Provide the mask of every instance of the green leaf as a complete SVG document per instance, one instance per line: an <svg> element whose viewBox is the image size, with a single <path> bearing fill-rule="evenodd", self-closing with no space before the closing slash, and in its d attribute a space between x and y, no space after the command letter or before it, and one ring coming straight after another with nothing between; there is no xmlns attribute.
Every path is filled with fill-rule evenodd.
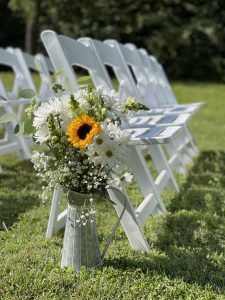
<svg viewBox="0 0 225 300"><path fill-rule="evenodd" d="M22 135L24 132L24 126L25 122L19 122L21 123L17 124L14 130L14 134L17 135Z"/></svg>
<svg viewBox="0 0 225 300"><path fill-rule="evenodd" d="M52 82L55 82L57 77L63 73L63 70L59 70L53 74L52 77Z"/></svg>
<svg viewBox="0 0 225 300"><path fill-rule="evenodd" d="M29 99L33 98L36 94L36 92L35 92L31 89L27 88L29 89L24 89L20 90L19 95L20 98L24 98Z"/></svg>
<svg viewBox="0 0 225 300"><path fill-rule="evenodd" d="M24 134L32 134L34 132L35 128L33 126L33 121L31 119L27 119L24 123Z"/></svg>
<svg viewBox="0 0 225 300"><path fill-rule="evenodd" d="M0 118L0 123L5 123L16 120L17 116L15 113L7 113L3 114Z"/></svg>
<svg viewBox="0 0 225 300"><path fill-rule="evenodd" d="M88 82L92 79L91 78L90 76L81 76L83 77L79 77L78 80L79 84L86 82Z"/></svg>

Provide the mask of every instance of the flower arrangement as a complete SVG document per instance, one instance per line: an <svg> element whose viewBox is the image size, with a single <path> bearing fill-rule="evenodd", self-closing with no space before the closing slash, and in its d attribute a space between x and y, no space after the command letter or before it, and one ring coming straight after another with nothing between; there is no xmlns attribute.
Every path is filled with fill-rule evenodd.
<svg viewBox="0 0 225 300"><path fill-rule="evenodd" d="M55 97L37 107L34 101L27 111L29 116L33 121L34 132L33 136L36 143L48 145L49 151L45 153L35 151L32 156L32 160L40 178L48 184L42 188L48 191L58 184L67 190L88 194L105 193L106 189L109 185L120 185L131 183L132 177L124 161L124 157L129 140L129 135L126 131L121 129L121 125L125 120L128 113L135 110L146 109L132 98L128 98L125 104L120 104L118 94L114 91L109 92L102 90L92 90L89 88L83 88L72 94L61 92Z"/></svg>
<svg viewBox="0 0 225 300"><path fill-rule="evenodd" d="M101 264L106 250L112 237L111 236L101 256L96 232L95 211L93 207L93 200L97 194L105 195L108 187L115 188L132 182L132 177L126 164L127 147L130 137L125 127L127 114L135 111L149 109L145 106L136 102L134 98L128 98L124 105L120 103L118 94L114 91L94 90L88 87L82 88L73 93L69 93L62 89L58 84L56 96L37 106L34 98L31 104L26 110L28 117L23 124L18 124L15 129L15 133L24 133L23 129L27 128L29 133L33 133L33 138L36 143L47 145L48 151L35 151L32 156L32 161L39 177L45 182L43 189L43 195L44 199L47 192L59 185L67 192L68 206L66 224L62 254L61 267L71 267L78 272L81 266L93 267ZM24 95L31 95L30 89ZM113 231L114 232L118 224L118 220Z"/></svg>

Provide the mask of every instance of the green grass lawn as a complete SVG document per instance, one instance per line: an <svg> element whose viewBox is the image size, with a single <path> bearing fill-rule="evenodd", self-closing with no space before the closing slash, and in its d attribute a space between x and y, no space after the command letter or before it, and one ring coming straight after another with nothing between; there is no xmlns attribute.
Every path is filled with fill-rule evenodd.
<svg viewBox="0 0 225 300"><path fill-rule="evenodd" d="M51 200L51 194L47 203L42 203L38 197L41 192L41 184L37 179L30 163L17 160L13 154L0 158L0 162L3 166L4 172L0 177L0 299L83 299L150 299L225 299L225 150L225 128L224 115L225 84L173 83L174 90L180 102L206 101L208 105L192 119L190 126L200 148L201 154L190 171L187 178L179 176L179 183L181 187L180 195L165 193L164 199L169 213L165 218L161 217L150 217L143 229L151 248L150 254L133 252L121 227L117 230L115 239L109 248L102 267L91 270L83 269L79 275L68 269L60 269L61 250L63 238L63 231L51 240L45 240L45 234ZM116 219L115 212L111 204L105 201L96 203L99 240L102 248ZM129 193L135 205L140 198L137 188L132 186ZM64 199L62 206L66 204Z"/></svg>

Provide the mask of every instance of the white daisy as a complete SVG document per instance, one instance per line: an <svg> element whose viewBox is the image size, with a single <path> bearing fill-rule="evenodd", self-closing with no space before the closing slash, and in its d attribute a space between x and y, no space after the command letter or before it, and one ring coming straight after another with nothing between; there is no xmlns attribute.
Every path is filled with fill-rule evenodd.
<svg viewBox="0 0 225 300"><path fill-rule="evenodd" d="M116 186L120 186L124 187L132 182L133 178L133 175L131 173L125 172L122 176L118 177L120 176L115 176L113 177L113 181Z"/></svg>
<svg viewBox="0 0 225 300"><path fill-rule="evenodd" d="M62 95L61 97L57 98L53 98L48 101L41 104L34 113L35 117L34 116L34 121L33 123L34 127L39 128L43 126L46 122L49 115L51 114L55 115L59 115L62 120L64 120L64 123L69 122L68 111L68 106L69 96L67 95Z"/></svg>
<svg viewBox="0 0 225 300"><path fill-rule="evenodd" d="M126 161L126 157L127 153L123 146L122 147L118 146L116 142L112 139L110 139L102 134L97 137L92 145L90 145L87 151L87 155L89 156L89 161L90 161L96 164L100 163L103 167L107 165L115 170L119 172L121 172L121 170L124 170L124 166L122 162Z"/></svg>
<svg viewBox="0 0 225 300"><path fill-rule="evenodd" d="M103 134L101 134L96 138L94 143L88 147L87 154L89 157L89 161L93 162L96 164L100 163L103 167L107 165L111 167L112 167L119 163L117 153L117 146L113 141L108 139L108 137Z"/></svg>
<svg viewBox="0 0 225 300"><path fill-rule="evenodd" d="M105 132L106 130L109 137L114 139L118 145L127 145L129 141L130 137L130 133L129 135L126 130L122 130L119 128L117 123L113 124L114 123L109 123L105 128Z"/></svg>
<svg viewBox="0 0 225 300"><path fill-rule="evenodd" d="M34 137L36 140L36 142L42 144L40 143L46 142L49 138L49 133L47 127L44 125L41 127L35 132Z"/></svg>
<svg viewBox="0 0 225 300"><path fill-rule="evenodd" d="M103 166L105 166L108 165L110 169L114 167L121 162L119 160L118 157L118 150L115 144L111 143L105 143L100 147L98 147L96 153L97 151L98 155L95 159L96 163L100 163Z"/></svg>

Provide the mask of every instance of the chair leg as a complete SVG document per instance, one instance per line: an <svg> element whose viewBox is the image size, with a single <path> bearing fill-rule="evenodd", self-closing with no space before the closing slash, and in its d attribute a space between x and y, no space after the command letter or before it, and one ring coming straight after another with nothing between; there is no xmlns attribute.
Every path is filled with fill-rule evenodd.
<svg viewBox="0 0 225 300"><path fill-rule="evenodd" d="M179 187L174 176L170 166L163 151L162 146L157 144L153 144L148 146L149 153L160 176L161 172L165 171L166 172L168 177L166 185L167 187L172 189L176 191L178 194L179 190Z"/></svg>
<svg viewBox="0 0 225 300"><path fill-rule="evenodd" d="M181 153L178 151L177 146L174 140L172 142L165 145L167 151L170 157L175 157L175 161L173 165L173 170L177 172L185 175L186 173L186 169L185 164L181 156Z"/></svg>
<svg viewBox="0 0 225 300"><path fill-rule="evenodd" d="M156 201L156 205L159 205L160 208L162 213L164 214L166 213L166 209L164 204L160 196L160 192L159 192L152 176L140 149L136 147L131 147L127 159L127 164L131 169L134 175L135 180L136 179L141 191L143 198L146 199L150 194L153 195ZM152 210L148 210L148 215L152 214Z"/></svg>
<svg viewBox="0 0 225 300"><path fill-rule="evenodd" d="M184 131L185 129L185 133L188 139L189 139L190 149L192 156L197 156L199 154L199 150L195 142L193 137L190 132L187 126L185 124Z"/></svg>
<svg viewBox="0 0 225 300"><path fill-rule="evenodd" d="M124 206L124 197L126 200L126 209L121 220L121 223L123 227L131 246L134 250L140 251L144 251L149 252L150 248L145 238L144 234L143 234L136 218L135 213L128 198L124 192L122 191L115 190L109 189L108 192L110 197L115 204L115 209L118 215L119 216L120 216L123 210Z"/></svg>

